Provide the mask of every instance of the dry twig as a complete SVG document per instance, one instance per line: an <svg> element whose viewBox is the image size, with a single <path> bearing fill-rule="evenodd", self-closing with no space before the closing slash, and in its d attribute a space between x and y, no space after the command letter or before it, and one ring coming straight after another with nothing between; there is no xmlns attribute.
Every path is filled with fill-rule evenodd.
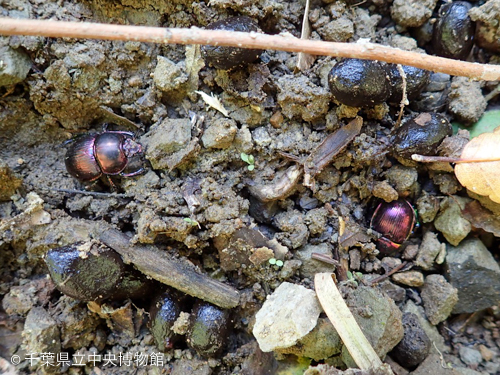
<svg viewBox="0 0 500 375"><path fill-rule="evenodd" d="M496 81L500 79L500 66L487 64L471 63L417 53L371 43L341 43L310 40L304 40L288 36L270 35L255 33L231 32L223 30L205 30L193 27L189 29L101 24L96 23L41 20L14 19L0 17L0 35L27 35L51 37L60 37L113 40L124 40L170 44L193 44L230 46L254 49L264 49L279 50L317 55L370 59L411 66L457 76L464 76L480 80Z"/></svg>
<svg viewBox="0 0 500 375"><path fill-rule="evenodd" d="M131 244L128 237L119 231L114 229L104 230L100 235L100 241L120 254L126 263L131 263L140 271L150 277L190 295L201 299L224 308L233 308L239 304L239 292L230 286L209 277L196 271L179 260L169 258L165 252L161 251L154 246L148 245Z"/></svg>

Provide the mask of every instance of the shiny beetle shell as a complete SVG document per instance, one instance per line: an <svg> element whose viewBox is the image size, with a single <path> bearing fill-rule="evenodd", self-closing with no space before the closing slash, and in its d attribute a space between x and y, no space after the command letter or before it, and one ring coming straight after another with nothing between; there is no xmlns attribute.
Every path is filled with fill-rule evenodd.
<svg viewBox="0 0 500 375"><path fill-rule="evenodd" d="M416 217L415 212L410 203L405 200L398 200L389 203L383 202L379 204L374 213L371 220L370 227L381 234L381 238L377 240L378 249L382 255L387 255L396 253L400 248L402 243L408 239L416 223Z"/></svg>
<svg viewBox="0 0 500 375"><path fill-rule="evenodd" d="M126 177L137 175L144 171L142 165L131 171L124 172L128 165L129 158L142 154L142 146L133 140L133 133L125 132L104 131L106 132L95 134L88 134L77 138L72 141L66 153L65 162L67 170L71 175L80 181L85 182L90 182L96 180L103 175L120 175Z"/></svg>

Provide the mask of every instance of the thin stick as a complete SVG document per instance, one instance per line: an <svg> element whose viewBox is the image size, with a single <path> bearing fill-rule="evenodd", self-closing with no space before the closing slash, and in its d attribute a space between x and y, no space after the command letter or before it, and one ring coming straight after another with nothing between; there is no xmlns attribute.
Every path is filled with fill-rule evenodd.
<svg viewBox="0 0 500 375"><path fill-rule="evenodd" d="M303 40L289 36L271 35L255 33L231 32L223 30L204 30L193 27L189 29L101 24L95 23L40 20L13 19L0 17L0 35L31 35L36 36L115 40L124 40L170 44L193 44L231 46L244 48L280 50L292 52L302 52L317 55L345 57L376 60L405 65L458 76L464 76L481 80L495 81L500 79L500 65L495 65L471 63L422 54L370 43L341 43L310 40Z"/></svg>
<svg viewBox="0 0 500 375"><path fill-rule="evenodd" d="M500 160L498 157L490 158L476 159L456 158L450 157L428 156L417 154L412 154L412 160L419 162L429 163L436 162L460 163L470 163L493 162L499 162Z"/></svg>
<svg viewBox="0 0 500 375"><path fill-rule="evenodd" d="M99 192L86 191L70 189L54 188L42 188L44 189L53 191L66 193L71 194L77 194L93 196L99 197L114 198L112 197L121 198L132 198L133 196L134 195L126 194L115 193Z"/></svg>
<svg viewBox="0 0 500 375"><path fill-rule="evenodd" d="M340 266L340 265L339 261L332 258L325 254L312 252L314 253L311 253L311 259L313 259L321 261L328 264L332 265L336 267Z"/></svg>
<svg viewBox="0 0 500 375"><path fill-rule="evenodd" d="M391 270L383 275L380 276L372 280L371 281L371 285L374 285L386 279L395 273L399 271L404 268L407 264L407 262L404 262L399 265L395 267Z"/></svg>
<svg viewBox="0 0 500 375"><path fill-rule="evenodd" d="M120 254L123 258L125 262L132 264L141 272L150 277L190 295L224 308L233 308L239 304L239 292L230 286L209 277L196 271L179 260L169 258L167 254L151 245L135 245L130 243L128 237L118 230L110 229L100 234L100 241Z"/></svg>
<svg viewBox="0 0 500 375"><path fill-rule="evenodd" d="M397 64L397 68L400 75L402 79L402 98L400 104L400 111L398 117L397 123L396 124L396 128L399 128L404 110L405 105L409 105L406 92L407 88L407 78L406 73L405 73L401 64Z"/></svg>

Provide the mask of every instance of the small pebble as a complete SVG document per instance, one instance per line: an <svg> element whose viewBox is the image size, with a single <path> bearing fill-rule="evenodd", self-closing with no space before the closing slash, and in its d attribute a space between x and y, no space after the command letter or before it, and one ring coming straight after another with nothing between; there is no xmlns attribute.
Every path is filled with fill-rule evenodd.
<svg viewBox="0 0 500 375"><path fill-rule="evenodd" d="M449 283L446 280L442 275L433 274L426 277L424 287L422 288L421 295L423 301L426 314L430 322L434 325L436 325L447 319L458 301L458 291Z"/></svg>
<svg viewBox="0 0 500 375"><path fill-rule="evenodd" d="M483 359L486 361L491 361L496 355L495 351L494 351L490 349L486 346L482 344L480 345L479 346L479 350Z"/></svg>
<svg viewBox="0 0 500 375"><path fill-rule="evenodd" d="M408 271L406 272L400 272L393 275L392 276L392 280L398 283L412 287L419 287L423 285L424 285L424 277L422 273L418 271Z"/></svg>
<svg viewBox="0 0 500 375"><path fill-rule="evenodd" d="M466 364L472 366L477 366L482 361L482 357L480 351L477 350L470 347L464 346L460 346L459 351L460 359Z"/></svg>

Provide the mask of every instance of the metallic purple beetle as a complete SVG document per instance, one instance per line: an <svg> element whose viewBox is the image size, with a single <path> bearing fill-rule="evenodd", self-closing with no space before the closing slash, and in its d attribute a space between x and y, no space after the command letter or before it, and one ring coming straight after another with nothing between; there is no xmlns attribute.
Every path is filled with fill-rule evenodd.
<svg viewBox="0 0 500 375"><path fill-rule="evenodd" d="M398 200L389 203L383 202L379 204L374 213L371 220L370 227L381 234L383 236L377 240L378 249L382 255L393 255L399 251L401 246L408 238L412 232L416 222L416 217L415 212L411 204L405 200Z"/></svg>
<svg viewBox="0 0 500 375"><path fill-rule="evenodd" d="M131 161L142 157L142 146L138 143L134 141L134 134L130 132L118 131L104 131L101 133L89 134L78 137L72 140L66 154L65 161L67 171L74 177L82 182L90 182L99 179L102 175L106 175L112 187L115 187L109 176L118 175L124 177L129 177L138 175L144 172L143 165L134 165Z"/></svg>

